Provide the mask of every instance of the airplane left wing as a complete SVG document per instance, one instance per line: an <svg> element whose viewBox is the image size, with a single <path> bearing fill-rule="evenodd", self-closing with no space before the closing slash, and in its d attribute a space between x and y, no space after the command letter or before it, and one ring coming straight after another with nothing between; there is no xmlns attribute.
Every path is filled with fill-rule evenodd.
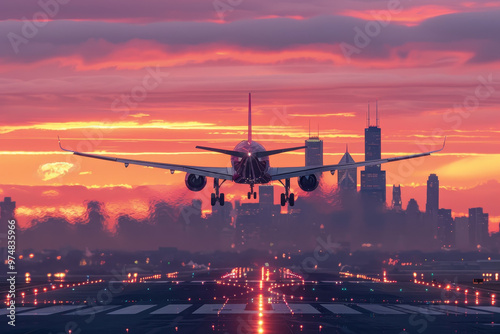
<svg viewBox="0 0 500 334"><path fill-rule="evenodd" d="M270 168L271 180L280 180L295 177L305 176L307 175L329 171L333 174L337 170L342 170L360 167L379 165L385 163L416 158L430 155L443 150L447 139L445 138L442 148L432 151L416 154L390 158L353 163L338 165L315 166L303 167L282 167Z"/></svg>
<svg viewBox="0 0 500 334"><path fill-rule="evenodd" d="M232 180L233 174L232 168L220 167L209 167L193 166L172 164L126 159L93 154L84 153L63 148L60 140L58 136L60 148L64 151L70 152L76 155L86 157L122 163L127 167L130 164L165 169L172 171L170 172L178 171L215 178L228 180Z"/></svg>

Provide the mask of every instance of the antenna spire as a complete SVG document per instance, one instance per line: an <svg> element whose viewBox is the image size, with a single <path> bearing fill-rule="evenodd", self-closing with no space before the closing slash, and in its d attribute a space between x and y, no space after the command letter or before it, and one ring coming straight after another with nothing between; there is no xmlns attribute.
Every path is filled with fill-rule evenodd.
<svg viewBox="0 0 500 334"><path fill-rule="evenodd" d="M367 127L370 127L370 104L368 103L367 119Z"/></svg>

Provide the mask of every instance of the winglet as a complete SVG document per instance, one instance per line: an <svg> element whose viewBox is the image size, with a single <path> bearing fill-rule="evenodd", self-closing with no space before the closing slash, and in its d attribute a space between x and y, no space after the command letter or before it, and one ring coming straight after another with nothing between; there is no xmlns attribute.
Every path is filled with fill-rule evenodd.
<svg viewBox="0 0 500 334"><path fill-rule="evenodd" d="M447 136L444 137L443 145L441 150L443 150L445 148Z"/></svg>
<svg viewBox="0 0 500 334"><path fill-rule="evenodd" d="M436 153L441 151L444 150L446 143L447 136L445 136L444 139L442 147L436 150L429 152L432 153Z"/></svg>
<svg viewBox="0 0 500 334"><path fill-rule="evenodd" d="M73 152L74 154L74 151L63 148L61 142L59 135L58 137L58 142L61 150L69 152Z"/></svg>
<svg viewBox="0 0 500 334"><path fill-rule="evenodd" d="M250 144L252 141L252 128L251 111L251 93L249 93L248 108L248 143Z"/></svg>

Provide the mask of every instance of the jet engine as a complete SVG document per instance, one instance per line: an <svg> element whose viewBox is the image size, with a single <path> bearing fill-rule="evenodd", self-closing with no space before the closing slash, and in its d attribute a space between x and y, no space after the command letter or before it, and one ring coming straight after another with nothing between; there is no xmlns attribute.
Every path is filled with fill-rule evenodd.
<svg viewBox="0 0 500 334"><path fill-rule="evenodd" d="M311 175L302 176L298 178L298 184L300 188L304 191L310 192L315 190L318 187L319 183L318 179L315 174L309 174Z"/></svg>
<svg viewBox="0 0 500 334"><path fill-rule="evenodd" d="M185 179L185 183L188 189L192 191L200 191L205 187L207 182L207 178L204 176L193 174L191 174L187 173Z"/></svg>

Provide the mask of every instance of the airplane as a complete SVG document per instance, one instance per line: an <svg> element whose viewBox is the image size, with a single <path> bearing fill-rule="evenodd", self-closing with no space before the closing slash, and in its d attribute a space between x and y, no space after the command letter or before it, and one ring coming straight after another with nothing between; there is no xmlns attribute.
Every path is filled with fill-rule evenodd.
<svg viewBox="0 0 500 334"><path fill-rule="evenodd" d="M63 148L59 137L59 145L61 149L79 156L123 163L127 168L130 164L170 170L172 174L176 171L186 172L185 183L189 190L197 192L205 188L208 178L214 178L213 187L214 191L211 195L211 205L215 206L217 202L222 206L224 205L224 193L219 192L222 184L228 180L240 184L250 184L250 190L247 195L248 199L257 198L257 194L254 190L254 185L268 183L272 181L279 181L285 188L281 196L281 206L289 205L294 207L295 201L295 194L290 192L290 179L297 177L299 186L303 191L310 192L315 190L318 186L321 173L329 171L332 175L338 170L377 165L385 163L428 156L444 149L446 140L445 136L442 148L432 151L410 155L338 165L327 165L292 167L270 167L269 156L306 148L306 146L302 146L272 150L266 150L264 146L252 140L251 97L249 92L248 103L248 138L240 142L231 150L201 146L196 146L196 148L230 156L231 167L207 167L182 165L126 159L86 153L71 150Z"/></svg>

